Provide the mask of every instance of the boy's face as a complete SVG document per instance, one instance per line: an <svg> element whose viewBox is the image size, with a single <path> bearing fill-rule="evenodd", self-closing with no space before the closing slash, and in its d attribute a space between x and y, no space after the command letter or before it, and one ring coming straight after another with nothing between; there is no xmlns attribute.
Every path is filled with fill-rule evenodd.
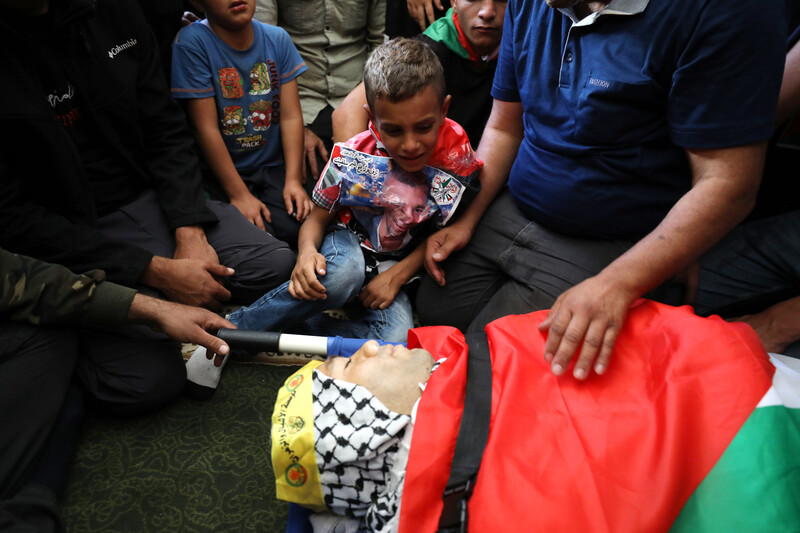
<svg viewBox="0 0 800 533"><path fill-rule="evenodd" d="M495 51L500 44L507 1L501 0L453 0L452 6L457 15L464 34L475 52L483 57Z"/></svg>
<svg viewBox="0 0 800 533"><path fill-rule="evenodd" d="M245 27L250 24L253 18L255 9L255 0L201 0L200 2L206 16L210 22L229 31L237 31Z"/></svg>
<svg viewBox="0 0 800 533"><path fill-rule="evenodd" d="M450 99L449 94L440 107L435 88L428 86L408 99L394 103L376 97L374 104L374 109L368 110L371 119L380 133L384 145L390 157L406 171L413 172L420 170L427 164L436 147L439 129L444 122Z"/></svg>
<svg viewBox="0 0 800 533"><path fill-rule="evenodd" d="M380 345L375 341L368 341L350 358L338 357L329 357L318 369L330 377L363 386L379 399L386 407L398 413L410 414L414 404L421 394L420 383L425 383L429 377L435 361L428 351L421 349L410 350L400 345Z"/></svg>

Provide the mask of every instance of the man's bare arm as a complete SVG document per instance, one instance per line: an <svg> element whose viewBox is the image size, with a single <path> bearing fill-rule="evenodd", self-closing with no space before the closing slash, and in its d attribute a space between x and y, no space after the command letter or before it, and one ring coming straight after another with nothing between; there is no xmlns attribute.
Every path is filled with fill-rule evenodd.
<svg viewBox="0 0 800 533"><path fill-rule="evenodd" d="M759 337L768 352L781 354L791 344L800 340L800 297L795 297L778 303L757 314L743 316L732 320L744 322L750 325Z"/></svg>
<svg viewBox="0 0 800 533"><path fill-rule="evenodd" d="M479 176L481 190L473 201L457 221L429 237L425 258L425 268L439 285L445 285L444 273L440 265L452 253L464 247L470 240L481 218L489 206L505 185L512 166L523 138L522 106L521 102L507 102L495 100L476 155L485 162Z"/></svg>
<svg viewBox="0 0 800 533"><path fill-rule="evenodd" d="M593 364L598 375L607 369L613 348L629 307L636 299L688 266L743 219L753 207L763 167L766 143L758 143L741 147L707 150L687 150L693 177L693 186L673 207L661 223L640 241L597 275L566 291L558 298L540 329L549 332L544 355L556 375L563 374L578 348L582 345L573 373L577 379L586 379Z"/></svg>
<svg viewBox="0 0 800 533"><path fill-rule="evenodd" d="M202 345L211 353L224 354L228 353L229 348L225 342L208 332L223 328L235 329L234 325L216 314L201 308L179 304L162 300L137 293L134 297L128 313L129 321L147 324L165 333L175 340Z"/></svg>
<svg viewBox="0 0 800 533"><path fill-rule="evenodd" d="M360 133L366 130L368 126L369 118L366 106L367 102L365 90L363 82L355 87L335 110L332 115L333 139L334 142L343 142Z"/></svg>

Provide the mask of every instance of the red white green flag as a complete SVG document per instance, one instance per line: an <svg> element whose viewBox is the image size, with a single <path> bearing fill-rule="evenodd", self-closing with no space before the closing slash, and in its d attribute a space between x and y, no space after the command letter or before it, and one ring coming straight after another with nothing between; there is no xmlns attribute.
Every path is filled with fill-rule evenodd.
<svg viewBox="0 0 800 533"><path fill-rule="evenodd" d="M776 368L772 385L713 468L689 499L672 527L671 532L723 531L728 532L800 532L800 360L771 354L770 360Z"/></svg>
<svg viewBox="0 0 800 533"><path fill-rule="evenodd" d="M773 366L753 331L747 325L697 317L688 306L679 309L644 300L632 309L618 340L608 373L579 382L570 376L554 377L542 357L545 338L536 328L547 312L501 318L486 327L492 354L492 415L490 435L469 507L470 532L514 531L639 533L658 532L800 532L800 380L798 372L776 358ZM409 347L421 346L448 359L432 375L419 405L401 504L400 532L435 531L442 506L440 499L449 473L463 402L467 350L460 332L443 328L418 328L409 334Z"/></svg>

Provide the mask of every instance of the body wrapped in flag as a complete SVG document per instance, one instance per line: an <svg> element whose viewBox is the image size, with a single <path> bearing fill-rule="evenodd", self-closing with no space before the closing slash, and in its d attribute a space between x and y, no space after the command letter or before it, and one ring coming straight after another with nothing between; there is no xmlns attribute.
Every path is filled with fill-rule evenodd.
<svg viewBox="0 0 800 533"><path fill-rule="evenodd" d="M489 324L486 331L492 359L492 390L490 432L468 508L468 531L516 530L612 532L713 531L800 531L800 501L795 497L800 481L800 373L776 358L774 366L749 326L696 317L689 307L675 308L642 300L635 305L617 343L611 370L584 382L553 375L542 356L545 336L536 329L546 312L506 317ZM437 327L410 330L408 348L422 348L446 360L433 372L418 403L399 509L399 532L436 531L443 505L441 498L449 475L464 403L468 349L462 334L453 328Z"/></svg>

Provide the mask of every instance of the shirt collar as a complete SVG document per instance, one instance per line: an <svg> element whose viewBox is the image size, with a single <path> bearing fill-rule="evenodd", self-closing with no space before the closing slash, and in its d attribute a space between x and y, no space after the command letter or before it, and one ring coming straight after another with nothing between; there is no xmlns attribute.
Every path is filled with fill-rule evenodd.
<svg viewBox="0 0 800 533"><path fill-rule="evenodd" d="M572 8L560 8L559 10L573 21L573 26L586 26L590 25L598 18L602 15L634 15L643 12L651 0L611 0L603 9L586 17L582 20L578 20Z"/></svg>

